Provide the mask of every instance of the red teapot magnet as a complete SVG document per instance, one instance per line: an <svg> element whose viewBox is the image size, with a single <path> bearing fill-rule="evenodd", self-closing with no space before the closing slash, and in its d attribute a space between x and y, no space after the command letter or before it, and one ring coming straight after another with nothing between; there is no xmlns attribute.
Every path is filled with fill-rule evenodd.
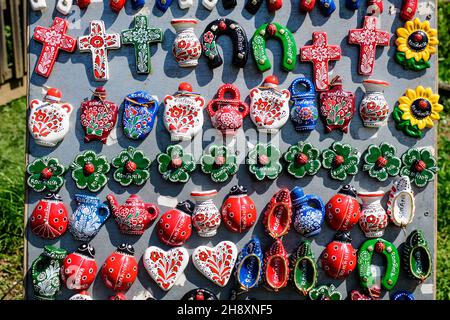
<svg viewBox="0 0 450 320"><path fill-rule="evenodd" d="M131 195L126 201L124 205L119 205L115 195L111 194L106 197L109 203L114 217L118 225L120 230L123 234L134 235L142 235L145 231L158 216L159 214L159 209L156 205L149 203L144 203L138 195Z"/></svg>
<svg viewBox="0 0 450 320"><path fill-rule="evenodd" d="M101 271L101 276L107 288L108 288L116 292L126 292L133 284L137 277L138 269L138 265L134 255L135 252L133 246L126 244L121 244L106 260L103 265Z"/></svg>
<svg viewBox="0 0 450 320"><path fill-rule="evenodd" d="M56 194L47 194L44 199L40 200L36 207L34 209L30 218L30 225L32 232L42 238L50 240L58 238L66 232L68 225L68 211L60 195Z"/></svg>
<svg viewBox="0 0 450 320"><path fill-rule="evenodd" d="M266 207L264 213L264 218L263 222L267 231L271 237L276 238L282 237L287 234L290 228L292 217L292 205L289 188L283 188L274 195Z"/></svg>
<svg viewBox="0 0 450 320"><path fill-rule="evenodd" d="M338 232L333 241L328 244L321 254L321 265L327 275L332 278L337 279L343 279L349 276L353 271L357 264L357 258L356 251L351 244L352 239L349 231L346 232Z"/></svg>
<svg viewBox="0 0 450 320"><path fill-rule="evenodd" d="M329 226L333 229L339 231L347 231L351 229L354 225L358 223L361 215L361 208L360 204L357 200L357 192L355 188L350 185L346 185L335 195L329 200L326 206L326 210L325 217Z"/></svg>
<svg viewBox="0 0 450 320"><path fill-rule="evenodd" d="M95 260L95 249L89 244L84 243L74 252L65 257L61 270L61 277L67 288L73 290L87 290L94 281L97 274L97 264Z"/></svg>
<svg viewBox="0 0 450 320"><path fill-rule="evenodd" d="M246 231L255 224L257 217L257 210L254 202L248 195L246 188L236 184L231 190L227 198L222 205L221 210L222 219L226 227L232 232L241 233Z"/></svg>
<svg viewBox="0 0 450 320"><path fill-rule="evenodd" d="M164 213L161 217L156 227L158 237L161 242L169 246L181 246L189 239L192 233L192 216L195 206L193 202L188 200L183 202L178 203L175 208Z"/></svg>
<svg viewBox="0 0 450 320"><path fill-rule="evenodd" d="M235 86L231 84L225 84L220 87L217 93L216 98L210 101L207 106L207 111L211 118L211 121L214 127L224 135L234 136L237 130L242 127L244 118L249 114L249 106L244 102L240 100L241 98L239 89ZM231 97L226 98L227 93Z"/></svg>
<svg viewBox="0 0 450 320"><path fill-rule="evenodd" d="M272 290L276 292L283 288L287 285L289 278L290 270L289 266L289 262L286 251L280 238L277 238L270 248L265 254L264 269L264 277L267 287Z"/></svg>

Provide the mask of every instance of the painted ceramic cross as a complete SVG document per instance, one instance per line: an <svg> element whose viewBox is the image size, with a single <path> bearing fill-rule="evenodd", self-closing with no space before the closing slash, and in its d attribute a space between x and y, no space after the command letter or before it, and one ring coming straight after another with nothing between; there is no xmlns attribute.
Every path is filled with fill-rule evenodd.
<svg viewBox="0 0 450 320"><path fill-rule="evenodd" d="M95 80L100 81L105 81L109 79L108 54L108 49L119 49L121 46L120 35L116 33L106 34L105 22L101 20L94 20L90 22L90 31L89 35L80 37L78 39L78 47L81 52L91 52L92 56L93 69Z"/></svg>
<svg viewBox="0 0 450 320"><path fill-rule="evenodd" d="M135 48L135 52L137 72L143 74L147 74L151 72L151 57L150 46L152 43L163 42L163 31L162 29L149 26L149 17L142 15L137 15L134 20L134 28L122 31L122 43L124 44L133 45Z"/></svg>
<svg viewBox="0 0 450 320"><path fill-rule="evenodd" d="M313 65L313 73L315 86L317 91L325 91L329 89L328 68L329 60L336 61L341 59L341 50L340 46L334 45L328 45L327 40L327 32L313 32L313 43L309 46L305 46L300 49L301 61L306 62L311 62Z"/></svg>
<svg viewBox="0 0 450 320"><path fill-rule="evenodd" d="M348 44L355 44L360 46L359 64L358 71L359 74L368 76L372 75L375 63L376 47L379 46L389 46L390 33L377 29L377 17L373 16L365 16L364 21L363 28L359 29L350 29L348 37Z"/></svg>
<svg viewBox="0 0 450 320"><path fill-rule="evenodd" d="M52 71L60 50L72 53L76 48L76 39L66 34L68 26L68 21L62 18L56 17L51 27L47 28L41 26L37 26L34 32L33 39L44 44L40 56L35 69L36 73L47 78L49 77Z"/></svg>

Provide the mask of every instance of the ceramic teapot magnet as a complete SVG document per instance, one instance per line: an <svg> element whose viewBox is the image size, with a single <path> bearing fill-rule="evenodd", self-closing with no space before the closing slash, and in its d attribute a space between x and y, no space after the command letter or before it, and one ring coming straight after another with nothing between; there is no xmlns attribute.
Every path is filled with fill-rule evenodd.
<svg viewBox="0 0 450 320"><path fill-rule="evenodd" d="M378 128L386 125L390 109L388 104L383 94L384 88L388 87L389 83L385 81L367 79L369 80L362 81L366 91L363 99L360 106L360 115L363 122L364 126L372 128Z"/></svg>
<svg viewBox="0 0 450 320"><path fill-rule="evenodd" d="M265 253L264 266L264 278L268 289L272 290L276 292L283 288L287 285L289 278L290 270L289 265L289 261L287 257L287 253L280 238L278 238Z"/></svg>
<svg viewBox="0 0 450 320"><path fill-rule="evenodd" d="M118 112L119 109L117 105L112 102L106 100L107 93L104 87L97 87L93 93L93 99L88 101L84 101L81 105L80 121L84 131L85 135L84 141L87 143L93 141L98 140L105 144L111 132L116 125Z"/></svg>
<svg viewBox="0 0 450 320"><path fill-rule="evenodd" d="M189 253L184 247L175 248L165 251L155 246L152 246L147 248L143 256L143 263L145 268L149 275L163 291L168 291L172 288L183 273L189 262Z"/></svg>
<svg viewBox="0 0 450 320"><path fill-rule="evenodd" d="M394 182L389 193L386 212L391 222L398 226L403 228L410 224L413 221L415 213L415 197L411 186L411 182L408 176L401 176Z"/></svg>
<svg viewBox="0 0 450 320"><path fill-rule="evenodd" d="M165 109L164 112L164 123L166 128L169 132L171 137L171 141L189 141L201 131L204 123L203 109L205 105L205 100L199 93L194 93L191 84L184 82L179 85L178 90L174 95L169 95L164 98Z"/></svg>
<svg viewBox="0 0 450 320"><path fill-rule="evenodd" d="M208 103L207 107L207 111L211 118L211 121L214 127L224 135L235 136L237 130L242 127L244 118L249 114L249 106L244 102L240 100L241 98L239 89L235 86L231 84L224 84L219 88L215 98ZM228 99L226 96L227 94L231 96Z"/></svg>
<svg viewBox="0 0 450 320"><path fill-rule="evenodd" d="M262 282L264 266L262 248L258 237L254 236L243 248L239 254L236 263L235 272L235 276L240 290L247 291L258 286Z"/></svg>
<svg viewBox="0 0 450 320"><path fill-rule="evenodd" d="M200 41L195 34L194 29L198 22L194 19L172 19L171 24L176 31L177 35L174 41L172 49L173 54L180 67L195 67L198 65L198 61L202 53L202 49Z"/></svg>
<svg viewBox="0 0 450 320"><path fill-rule="evenodd" d="M190 291L185 294L180 300L193 301L216 300L219 300L217 296L211 291L207 289L202 288L198 288Z"/></svg>
<svg viewBox="0 0 450 320"><path fill-rule="evenodd" d="M31 264L31 274L34 293L37 299L44 300L54 300L59 293L61 288L60 271L63 260L67 254L67 250L51 246L45 246L43 251L35 261Z"/></svg>
<svg viewBox="0 0 450 320"><path fill-rule="evenodd" d="M235 244L230 241L221 241L219 244L212 248L207 246L200 246L196 248L192 254L192 260L194 265L200 273L201 273L208 279L220 287L225 287L230 279L237 258L238 250Z"/></svg>
<svg viewBox="0 0 450 320"><path fill-rule="evenodd" d="M296 187L290 192L294 217L294 226L295 230L305 237L310 237L319 234L324 220L325 212L325 206L321 198L313 194L306 195L301 187Z"/></svg>
<svg viewBox="0 0 450 320"><path fill-rule="evenodd" d="M361 215L361 208L360 204L357 200L357 192L355 188L350 185L346 185L335 195L330 199L326 205L326 209L325 216L328 224L333 230L340 231L347 231L351 229L354 225L358 223Z"/></svg>
<svg viewBox="0 0 450 320"><path fill-rule="evenodd" d="M52 240L58 238L66 232L68 225L69 218L67 209L60 195L52 193L50 193L40 200L32 212L30 219L30 227L33 233L44 239Z"/></svg>
<svg viewBox="0 0 450 320"><path fill-rule="evenodd" d="M43 101L35 99L30 102L30 113L28 123L28 127L29 131L35 140L36 144L47 147L54 147L61 141L62 141L68 132L70 127L70 116L73 110L72 105L67 103L61 103L62 95L61 90L54 88L50 88L45 95Z"/></svg>
<svg viewBox="0 0 450 320"><path fill-rule="evenodd" d="M192 231L192 213L193 215L195 204L188 200L183 202L178 203L175 208L164 213L161 217L156 227L158 237L161 242L169 246L181 246L190 238Z"/></svg>
<svg viewBox="0 0 450 320"><path fill-rule="evenodd" d="M61 269L61 277L67 288L71 290L87 290L94 281L97 274L97 264L95 260L95 249L89 244L85 243L78 247L76 251L67 255L64 260Z"/></svg>
<svg viewBox="0 0 450 320"><path fill-rule="evenodd" d="M134 256L135 252L133 246L126 244L121 244L106 260L103 265L101 271L101 276L106 287L116 292L122 293L127 291L132 285L136 279L138 271L138 264Z"/></svg>
<svg viewBox="0 0 450 320"><path fill-rule="evenodd" d="M159 108L159 103L157 97L151 95L143 91L139 91L127 96L124 101L123 124L125 134L129 139L138 140L144 140L150 133L152 131Z"/></svg>
<svg viewBox="0 0 450 320"><path fill-rule="evenodd" d="M195 201L196 203L194 212L192 216L192 224L196 229L200 237L212 237L216 234L221 222L221 215L218 209L214 203L213 199L217 194L217 190L211 190L207 191L195 191L191 192L191 196Z"/></svg>
<svg viewBox="0 0 450 320"><path fill-rule="evenodd" d="M367 238L373 238L382 237L387 226L388 222L388 217L385 210L381 204L381 200L385 193L382 191L377 191L375 192L359 192L358 196L362 201L361 218L360 216L359 224L362 230Z"/></svg>
<svg viewBox="0 0 450 320"><path fill-rule="evenodd" d="M357 253L351 243L352 239L349 231L344 232L338 232L335 236L334 240L326 246L321 255L321 266L329 277L336 279L343 279L348 277L354 270L357 264Z"/></svg>
<svg viewBox="0 0 450 320"><path fill-rule="evenodd" d="M117 223L122 234L133 235L142 235L145 231L158 216L159 214L159 209L156 205L149 203L144 203L138 195L131 195L126 201L124 205L119 205L119 204L116 198L113 194L109 194L107 197L113 215Z"/></svg>
<svg viewBox="0 0 450 320"><path fill-rule="evenodd" d="M69 222L69 230L75 239L81 241L88 242L96 236L102 226L106 221L110 214L108 206L102 203L99 198L92 196L76 194L75 199L77 206L76 210L71 214Z"/></svg>
<svg viewBox="0 0 450 320"><path fill-rule="evenodd" d="M289 105L290 93L287 89L278 89L279 79L273 75L266 78L261 86L255 88L250 91L250 97L251 101L250 106L250 118L256 126L258 131L268 133L275 134L285 125L289 118Z"/></svg>
<svg viewBox="0 0 450 320"><path fill-rule="evenodd" d="M224 202L221 208L221 214L225 225L231 232L241 233L245 232L255 224L257 217L257 210L255 204L248 194L247 189L241 185L237 185L232 187L227 198Z"/></svg>
<svg viewBox="0 0 450 320"><path fill-rule="evenodd" d="M314 254L311 247L311 241L305 240L307 241L302 242L295 252L290 258L291 262L291 272L293 279L295 287L299 292L305 296L314 288L317 281L317 266L315 260Z"/></svg>
<svg viewBox="0 0 450 320"><path fill-rule="evenodd" d="M290 194L289 190L287 188L283 188L275 194L267 205L264 211L264 218L263 223L267 232L268 232L270 236L276 239L286 235L289 231L292 218L292 206Z"/></svg>
<svg viewBox="0 0 450 320"><path fill-rule="evenodd" d="M429 248L428 243L425 239L423 230L414 230L408 237L405 243L403 253L403 266L406 271L411 278L423 283L431 274L433 268L432 255Z"/></svg>
<svg viewBox="0 0 450 320"><path fill-rule="evenodd" d="M291 121L292 119L296 131L300 132L308 130L314 130L318 121L318 112L316 100L316 92L313 83L309 79L301 77L294 80L289 89L291 93L291 101L292 105L290 113ZM303 86L306 88L306 91L298 89Z"/></svg>
<svg viewBox="0 0 450 320"><path fill-rule="evenodd" d="M355 113L355 97L354 93L348 91L344 91L342 87L342 80L340 76L335 76L331 81L329 90L324 92L320 93L320 107L319 111L327 133L336 130L341 130L342 132L347 133L349 124Z"/></svg>

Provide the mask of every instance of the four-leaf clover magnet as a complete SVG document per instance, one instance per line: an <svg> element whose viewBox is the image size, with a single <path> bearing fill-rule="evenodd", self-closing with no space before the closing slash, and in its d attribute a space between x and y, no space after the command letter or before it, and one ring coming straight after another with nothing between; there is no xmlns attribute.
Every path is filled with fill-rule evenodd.
<svg viewBox="0 0 450 320"><path fill-rule="evenodd" d="M288 163L287 170L291 175L297 178L303 178L307 174L313 176L318 172L321 167L320 154L321 154L319 150L313 147L310 143L299 142L296 144L291 146L284 154L284 160Z"/></svg>
<svg viewBox="0 0 450 320"><path fill-rule="evenodd" d="M103 188L106 184L108 180L106 175L110 170L110 165L107 160L105 156L97 155L93 150L88 150L81 154L77 155L74 161L71 165L72 173L72 177L76 184L79 189L87 189L92 192L97 192Z"/></svg>
<svg viewBox="0 0 450 320"><path fill-rule="evenodd" d="M280 162L281 154L280 150L277 147L270 143L266 145L258 143L253 149L249 151L247 158L247 162L249 170L258 180L262 180L265 178L276 179L282 170L282 166Z"/></svg>
<svg viewBox="0 0 450 320"><path fill-rule="evenodd" d="M396 148L388 143L383 143L379 146L373 144L369 146L363 158L365 163L363 167L363 171L368 171L370 177L377 179L380 181L386 181L389 176L397 176L400 170L401 166L401 160L396 155Z"/></svg>
<svg viewBox="0 0 450 320"><path fill-rule="evenodd" d="M322 163L323 167L330 170L330 174L333 179L340 180L345 180L348 175L356 175L358 172L358 165L360 160L360 156L356 148L354 148L349 144L343 144L339 142L334 142L330 148L323 151L322 154Z"/></svg>
<svg viewBox="0 0 450 320"><path fill-rule="evenodd" d="M438 170L436 159L433 155L431 150L427 148L420 149L416 148L412 148L407 151L402 155L402 159L403 165L400 171L400 176L409 176L412 182L416 184L416 186L420 187L424 187L428 182L433 180L435 175Z"/></svg>
<svg viewBox="0 0 450 320"><path fill-rule="evenodd" d="M27 172L29 175L27 182L28 186L37 192L41 192L45 191L56 192L61 188L65 180L64 175L66 172L66 168L60 164L58 159L54 158L47 157L41 158L35 160L27 166Z"/></svg>
<svg viewBox="0 0 450 320"><path fill-rule="evenodd" d="M139 186L144 184L148 180L150 176L149 168L151 163L150 159L146 157L143 151L136 149L130 146L125 150L122 151L118 156L113 159L111 164L116 169L113 176L115 181L119 183L123 186L128 186L134 184Z"/></svg>
<svg viewBox="0 0 450 320"><path fill-rule="evenodd" d="M215 182L224 182L237 173L238 169L237 162L237 158L228 147L222 146L212 145L209 149L209 153L205 153L201 158L201 168L203 172L210 175L211 179Z"/></svg>
<svg viewBox="0 0 450 320"><path fill-rule="evenodd" d="M177 182L186 183L190 178L190 176L195 169L196 165L195 161L192 155L184 152L183 148L179 145L172 145L167 148L166 153L160 153L157 158L158 165L158 169L164 179L175 183Z"/></svg>

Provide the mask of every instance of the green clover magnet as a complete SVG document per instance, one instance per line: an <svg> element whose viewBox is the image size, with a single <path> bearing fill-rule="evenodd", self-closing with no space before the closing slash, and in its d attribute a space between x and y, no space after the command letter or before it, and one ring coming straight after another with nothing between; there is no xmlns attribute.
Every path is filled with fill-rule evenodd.
<svg viewBox="0 0 450 320"><path fill-rule="evenodd" d="M103 188L106 184L108 180L106 175L110 170L110 165L107 160L105 156L99 156L93 151L90 150L78 155L77 156L74 161L71 165L72 173L72 177L76 184L79 189L87 189L92 192L97 192Z"/></svg>
<svg viewBox="0 0 450 320"><path fill-rule="evenodd" d="M313 176L318 172L321 167L320 154L321 154L319 150L313 147L311 143L298 142L298 144L291 146L284 155L284 159L288 164L287 169L289 173L293 176L297 178L303 178L307 174Z"/></svg>
<svg viewBox="0 0 450 320"><path fill-rule="evenodd" d="M158 165L158 169L164 179L175 183L177 182L186 183L190 178L191 174L195 171L196 165L195 161L192 155L184 152L183 148L179 145L172 145L167 148L166 153L160 153L157 158Z"/></svg>
<svg viewBox="0 0 450 320"><path fill-rule="evenodd" d="M400 175L405 176L410 176L411 182L415 183L417 187L422 187L426 186L426 184L434 179L434 176L438 170L436 159L433 155L431 150L427 148L420 149L416 148L412 148L405 152L402 157L403 166L400 171Z"/></svg>
<svg viewBox="0 0 450 320"><path fill-rule="evenodd" d="M354 148L349 144L343 144L338 142L334 142L330 148L323 151L322 154L322 163L323 167L330 170L330 174L333 179L340 180L345 180L348 175L355 175L359 172L358 167L360 159L360 156L356 148Z"/></svg>
<svg viewBox="0 0 450 320"><path fill-rule="evenodd" d="M230 149L226 146L222 146L212 145L209 149L209 153L205 153L200 160L201 164L201 168L203 172L210 175L211 179L215 182L224 182L237 173L238 169L237 162L237 157L233 155Z"/></svg>
<svg viewBox="0 0 450 320"><path fill-rule="evenodd" d="M266 145L258 143L253 149L249 151L247 158L247 162L249 170L258 180L262 180L266 178L271 179L276 179L282 170L282 166L280 162L281 154L280 150L275 146L271 144Z"/></svg>
<svg viewBox="0 0 450 320"><path fill-rule="evenodd" d="M373 145L373 144L369 146L366 153L364 157L364 163L363 170L368 172L370 177L374 178L380 181L386 181L389 176L398 176L401 166L401 160L396 155L396 148L388 143L383 143L379 146Z"/></svg>
<svg viewBox="0 0 450 320"><path fill-rule="evenodd" d="M57 192L61 188L65 181L64 175L66 172L66 168L60 164L58 159L54 158L44 157L46 158L40 158L35 160L27 166L27 172L29 176L27 180L27 185L35 191L38 192L48 191L53 192Z"/></svg>
<svg viewBox="0 0 450 320"><path fill-rule="evenodd" d="M134 184L139 186L144 184L150 177L150 173L149 169L151 162L149 158L147 158L143 152L132 147L128 147L127 150L123 150L118 156L114 158L112 162L112 166L116 169L113 176L115 181L119 183L123 186L128 186Z"/></svg>

